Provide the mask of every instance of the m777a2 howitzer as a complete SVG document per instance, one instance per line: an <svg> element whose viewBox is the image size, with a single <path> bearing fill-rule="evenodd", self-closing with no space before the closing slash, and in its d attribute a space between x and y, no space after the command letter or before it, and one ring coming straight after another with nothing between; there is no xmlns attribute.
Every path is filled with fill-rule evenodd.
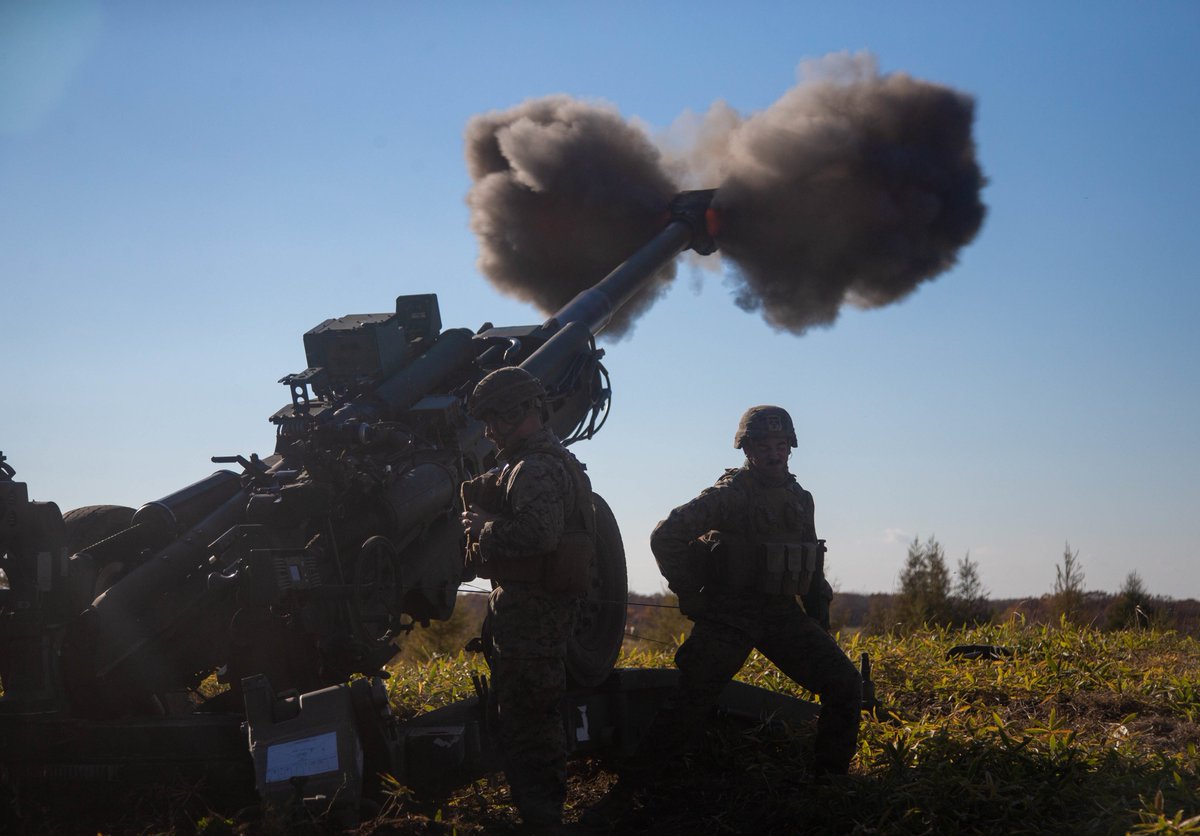
<svg viewBox="0 0 1200 836"><path fill-rule="evenodd" d="M496 367L519 364L540 378L548 391L549 424L568 442L591 437L606 418L610 391L594 336L656 270L684 250L714 251L710 190L679 194L661 231L634 255L539 326L442 330L436 295L400 296L395 312L330 319L303 336L309 369L283 378L292 401L270 418L278 430L274 455L214 458L242 469L222 471L139 509L96 505L62 514L53 502L35 502L0 459L0 561L8 586L0 590L0 759L13 786L67 782L129 787L179 772L283 806L304 799L335 800L354 810L384 772L413 787L454 785L495 767L485 695L403 722L391 715L382 676L401 639L417 623L449 619L465 576L458 485L495 465L495 449L462 405L478 379ZM621 536L608 505L597 495L597 556L567 662L574 688L563 713L577 751L634 744L675 675L673 671L612 671L624 634L626 574ZM765 708L811 717L813 706L735 685L727 704L754 714ZM200 684L214 676L225 690L201 699Z"/></svg>

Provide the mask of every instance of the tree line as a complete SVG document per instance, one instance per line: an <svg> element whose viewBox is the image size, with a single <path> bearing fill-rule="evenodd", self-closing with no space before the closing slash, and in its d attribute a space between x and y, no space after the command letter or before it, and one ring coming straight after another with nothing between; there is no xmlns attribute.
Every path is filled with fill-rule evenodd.
<svg viewBox="0 0 1200 836"><path fill-rule="evenodd" d="M1200 604L1194 601L1179 601L1151 594L1137 571L1130 571L1116 595L1085 590L1085 575L1078 551L1067 542L1055 572L1054 586L1049 593L1030 599L991 600L982 582L978 563L967 554L951 569L942 546L932 535L925 542L916 537L910 545L893 595L871 596L866 611L850 625L872 633L905 633L928 626L967 627L982 625L1018 615L1034 622L1068 623L1108 630L1158 628L1194 632L1200 619Z"/></svg>
<svg viewBox="0 0 1200 836"><path fill-rule="evenodd" d="M833 631L856 631L871 635L904 635L926 627L970 627L1021 619L1031 624L1067 623L1104 630L1139 629L1170 629L1200 638L1200 602L1192 599L1179 600L1150 593L1137 571L1130 571L1117 594L1085 590L1085 574L1078 550L1067 543L1056 569L1053 589L1042 595L1013 599L992 599L982 581L978 562L968 554L951 566L940 543L932 536L923 541L915 537L909 548L894 591L869 594L837 591L831 606L831 624ZM436 656L456 655L479 631L487 607L483 589L460 593L452 619L413 630L399 642L402 661L422 663ZM691 629L691 622L677 610L675 595L665 592L652 595L629 593L627 610L626 647L654 650L673 649Z"/></svg>
<svg viewBox="0 0 1200 836"><path fill-rule="evenodd" d="M1150 593L1137 571L1130 571L1117 594L1087 590L1080 553L1067 542L1056 570L1053 588L1046 593L1025 598L993 599L983 583L978 562L968 554L951 566L940 543L932 536L925 540L913 538L893 592L867 594L837 591L831 607L832 629L857 631L870 635L903 635L928 627L968 628L1020 618L1028 623L1056 624L1066 623L1103 630L1142 629L1170 629L1200 637L1200 602L1192 599L1178 600ZM678 641L690 628L690 623L670 607L675 598L668 593L649 596L630 594L627 637L648 649Z"/></svg>

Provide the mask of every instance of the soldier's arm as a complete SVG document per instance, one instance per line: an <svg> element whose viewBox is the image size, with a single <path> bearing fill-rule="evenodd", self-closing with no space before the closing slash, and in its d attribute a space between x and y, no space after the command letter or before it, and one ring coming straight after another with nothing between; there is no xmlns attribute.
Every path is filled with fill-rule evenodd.
<svg viewBox="0 0 1200 836"><path fill-rule="evenodd" d="M548 456L530 456L514 469L508 489L508 511L499 518L485 523L479 537L479 550L483 559L490 561L548 552L557 547L564 531L566 519L565 498L570 495L568 477L561 463Z"/></svg>
<svg viewBox="0 0 1200 836"><path fill-rule="evenodd" d="M660 569L672 590L678 595L698 591L704 583L703 566L699 565L693 545L700 536L713 529L738 529L741 524L739 513L738 493L727 486L717 486L706 490L693 500L676 508L656 526L651 536L650 545Z"/></svg>

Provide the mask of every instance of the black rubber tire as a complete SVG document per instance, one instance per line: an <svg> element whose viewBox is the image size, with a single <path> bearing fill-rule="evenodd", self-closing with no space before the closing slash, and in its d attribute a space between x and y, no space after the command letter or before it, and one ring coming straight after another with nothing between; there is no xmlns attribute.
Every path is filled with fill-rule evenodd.
<svg viewBox="0 0 1200 836"><path fill-rule="evenodd" d="M77 554L127 528L132 524L134 509L125 506L107 505L85 506L68 511L63 516L67 537L67 554ZM128 568L119 560L94 565L95 577L92 594L98 595L113 584Z"/></svg>
<svg viewBox="0 0 1200 836"><path fill-rule="evenodd" d="M575 631L568 643L565 664L569 686L589 688L597 686L609 676L619 655L624 637L628 593L626 564L622 538L613 511L599 494L592 494L596 514L596 558L593 564L588 594L581 602Z"/></svg>
<svg viewBox="0 0 1200 836"><path fill-rule="evenodd" d="M66 528L68 554L75 554L129 527L132 523L134 508L114 505L93 505L73 509L63 514L63 520Z"/></svg>

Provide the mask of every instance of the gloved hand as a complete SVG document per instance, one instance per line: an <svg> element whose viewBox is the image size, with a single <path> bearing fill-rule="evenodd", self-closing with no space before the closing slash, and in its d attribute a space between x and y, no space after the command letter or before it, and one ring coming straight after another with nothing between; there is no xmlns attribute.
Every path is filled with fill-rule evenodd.
<svg viewBox="0 0 1200 836"><path fill-rule="evenodd" d="M679 610L684 616L694 620L705 612L708 607L707 596L701 590L690 590L677 593Z"/></svg>

